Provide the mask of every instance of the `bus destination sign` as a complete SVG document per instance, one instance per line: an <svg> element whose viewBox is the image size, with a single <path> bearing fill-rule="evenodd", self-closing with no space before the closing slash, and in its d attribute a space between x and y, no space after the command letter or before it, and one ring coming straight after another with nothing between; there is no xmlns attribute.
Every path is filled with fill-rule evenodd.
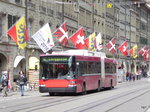
<svg viewBox="0 0 150 112"><path fill-rule="evenodd" d="M41 61L44 62L67 62L68 61L68 57L42 57Z"/></svg>

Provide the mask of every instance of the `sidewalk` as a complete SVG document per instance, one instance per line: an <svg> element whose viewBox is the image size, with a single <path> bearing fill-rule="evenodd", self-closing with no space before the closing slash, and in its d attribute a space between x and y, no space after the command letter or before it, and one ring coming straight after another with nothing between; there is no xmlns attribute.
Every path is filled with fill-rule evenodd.
<svg viewBox="0 0 150 112"><path fill-rule="evenodd" d="M18 99L22 98L33 97L45 95L48 95L48 93L44 94L39 92L40 91L26 91L24 92L24 96L21 96L21 92L19 91L15 92L8 92L8 96L7 97L3 97L3 95L1 91L0 94L0 102L6 100Z"/></svg>

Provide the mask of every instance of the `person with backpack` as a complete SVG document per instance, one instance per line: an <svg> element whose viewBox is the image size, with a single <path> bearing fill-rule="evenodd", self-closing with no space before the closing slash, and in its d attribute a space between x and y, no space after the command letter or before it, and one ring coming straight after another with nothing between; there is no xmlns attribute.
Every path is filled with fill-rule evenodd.
<svg viewBox="0 0 150 112"><path fill-rule="evenodd" d="M24 86L27 80L27 79L23 71L20 71L19 74L19 78L18 79L20 87L21 95L22 96L24 96Z"/></svg>
<svg viewBox="0 0 150 112"><path fill-rule="evenodd" d="M3 90L2 88L3 97L7 97L8 95L7 91L8 87L8 79L7 74L4 73L3 75L2 82L2 86Z"/></svg>

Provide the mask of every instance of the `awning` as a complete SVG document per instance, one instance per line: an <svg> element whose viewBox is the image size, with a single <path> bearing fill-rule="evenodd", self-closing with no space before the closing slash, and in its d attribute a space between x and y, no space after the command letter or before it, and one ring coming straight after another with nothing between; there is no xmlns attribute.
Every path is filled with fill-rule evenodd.
<svg viewBox="0 0 150 112"><path fill-rule="evenodd" d="M14 63L14 68L16 68L22 59L25 59L25 56L16 56Z"/></svg>

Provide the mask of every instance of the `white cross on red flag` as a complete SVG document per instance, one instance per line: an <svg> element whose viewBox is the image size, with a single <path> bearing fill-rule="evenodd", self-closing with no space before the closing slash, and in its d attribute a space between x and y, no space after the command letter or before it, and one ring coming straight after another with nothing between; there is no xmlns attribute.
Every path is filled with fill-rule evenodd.
<svg viewBox="0 0 150 112"><path fill-rule="evenodd" d="M145 46L139 51L139 55L140 53L144 58L144 56L146 52L146 46Z"/></svg>
<svg viewBox="0 0 150 112"><path fill-rule="evenodd" d="M123 55L125 56L129 55L128 54L127 42L126 41L122 43L118 48Z"/></svg>
<svg viewBox="0 0 150 112"><path fill-rule="evenodd" d="M67 46L68 44L68 37L67 26L67 22L65 22L53 33L54 37L56 37L63 46Z"/></svg>
<svg viewBox="0 0 150 112"><path fill-rule="evenodd" d="M116 45L116 40L117 39L113 38L109 41L110 42L106 44L106 46L111 53L114 54L116 52L115 43Z"/></svg>
<svg viewBox="0 0 150 112"><path fill-rule="evenodd" d="M147 50L148 54L150 54L150 49Z"/></svg>
<svg viewBox="0 0 150 112"><path fill-rule="evenodd" d="M79 30L70 37L70 40L73 42L77 49L83 49L85 47L84 36L84 30L85 29L81 28Z"/></svg>
<svg viewBox="0 0 150 112"><path fill-rule="evenodd" d="M139 51L139 55L140 53L146 61L148 61L150 52L150 49L146 50L146 46L145 46Z"/></svg>
<svg viewBox="0 0 150 112"><path fill-rule="evenodd" d="M148 61L149 55L149 50L146 50L146 51L143 57L146 61Z"/></svg>

